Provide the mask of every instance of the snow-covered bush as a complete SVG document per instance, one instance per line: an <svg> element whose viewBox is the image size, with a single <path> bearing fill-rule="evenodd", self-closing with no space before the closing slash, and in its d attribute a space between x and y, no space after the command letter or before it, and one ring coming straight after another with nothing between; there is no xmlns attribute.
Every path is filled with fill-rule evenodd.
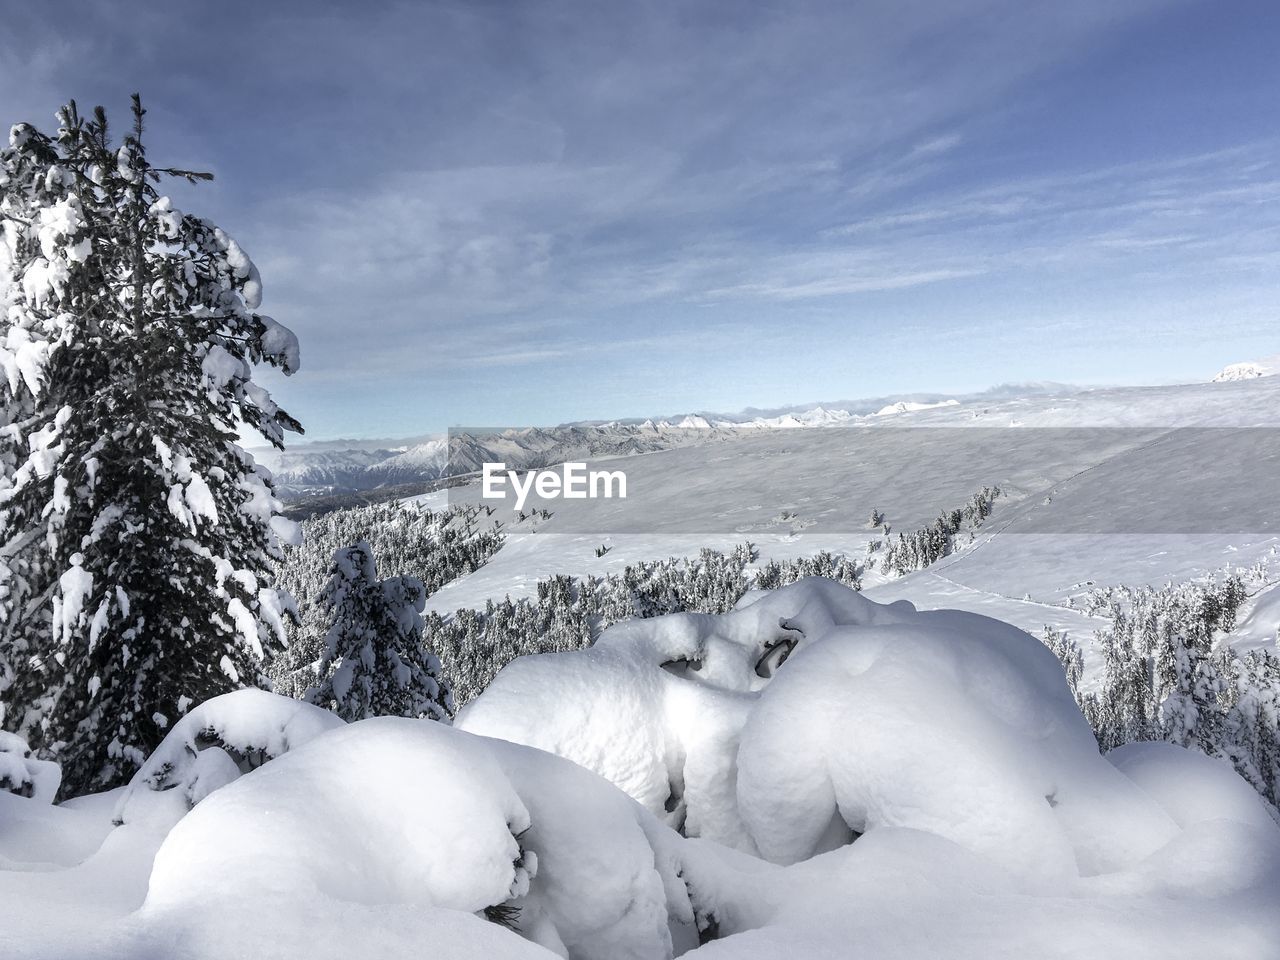
<svg viewBox="0 0 1280 960"><path fill-rule="evenodd" d="M373 550L366 542L336 551L329 580L320 600L332 619L318 671L321 681L306 692L307 701L331 709L347 722L377 716L402 716L448 721L454 710L452 693L442 679L439 659L422 645L422 613L427 595L422 581L405 575L378 580Z"/></svg>
<svg viewBox="0 0 1280 960"><path fill-rule="evenodd" d="M258 689L248 688L214 698L190 710L173 728L132 779L115 806L114 820L119 823L152 822L176 822L208 795L264 763L302 745L324 732L345 725L332 712Z"/></svg>
<svg viewBox="0 0 1280 960"><path fill-rule="evenodd" d="M480 693L504 665L520 655L573 650L588 647L603 630L617 622L684 612L723 613L732 609L751 589L772 589L809 576L824 576L858 589L863 566L841 555L823 551L813 556L766 563L758 569L751 569L757 557L752 544L745 543L728 552L704 549L696 556L630 564L621 573L578 579L560 575L538 583L535 600L489 602L483 611L459 610L447 618L433 613L426 616L426 642L441 655L460 703L466 703Z"/></svg>
<svg viewBox="0 0 1280 960"><path fill-rule="evenodd" d="M1010 869L1046 880L1111 871L1148 855L1173 837L1173 826L1156 806L1100 756L1090 730L1077 710L1055 658L1029 635L989 618L956 612L921 612L899 609L891 621L872 625L863 617L838 619L815 644L799 650L779 673L747 720L738 754L737 797L745 824L762 856L780 862L795 862L883 826L926 829Z"/></svg>
<svg viewBox="0 0 1280 960"><path fill-rule="evenodd" d="M56 795L61 779L61 771L57 763L38 759L33 756L26 742L16 735L0 731L0 791L51 803Z"/></svg>
<svg viewBox="0 0 1280 960"><path fill-rule="evenodd" d="M356 723L318 738L210 797L174 827L156 857L146 909L153 913L202 912L211 895L245 885L275 902L314 898L338 908L345 903L444 909L489 917L563 956L620 960L669 957L697 943L692 914L671 843L678 840L626 796L581 767L527 748L473 736L439 724L383 717Z"/></svg>

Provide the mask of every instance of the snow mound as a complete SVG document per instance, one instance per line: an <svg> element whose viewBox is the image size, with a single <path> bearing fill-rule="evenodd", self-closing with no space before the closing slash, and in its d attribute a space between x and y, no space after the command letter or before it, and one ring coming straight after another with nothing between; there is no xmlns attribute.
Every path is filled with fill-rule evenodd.
<svg viewBox="0 0 1280 960"><path fill-rule="evenodd" d="M704 837L754 852L737 812L735 773L738 738L760 690L792 652L835 622L877 622L911 608L907 604L879 605L838 584L814 578L765 594L748 595L742 608L721 616L687 613L620 623L606 629L590 650L522 657L505 667L483 694L462 709L455 723L463 730L533 746L563 756L602 775L687 836Z"/></svg>
<svg viewBox="0 0 1280 960"><path fill-rule="evenodd" d="M0 792L13 794L45 803L52 803L56 795L61 782L61 768L57 763L38 759L33 756L25 740L13 733L0 731Z"/></svg>
<svg viewBox="0 0 1280 960"><path fill-rule="evenodd" d="M1118 869L1149 855L1172 838L1176 826L1153 801L1100 756L1091 731L1077 710L1057 659L1034 638L987 618L950 611L904 615L897 624L837 625L791 659L753 711L742 734L738 760L738 797L744 821L762 855L775 862L795 863L877 829L895 826L929 831L1018 874L1049 882Z"/></svg>
<svg viewBox="0 0 1280 960"><path fill-rule="evenodd" d="M109 817L96 810L90 813L67 804L54 805L42 800L0 791L0 880L5 870L31 871L73 866L85 860L99 848L111 827ZM8 892L0 881L0 904L5 903Z"/></svg>
<svg viewBox="0 0 1280 960"><path fill-rule="evenodd" d="M1205 821L1227 819L1265 828L1272 826L1272 817L1254 789L1225 761L1186 750L1165 742L1143 742L1123 745L1107 754L1107 759L1121 772L1157 801L1169 816L1183 829Z"/></svg>
<svg viewBox="0 0 1280 960"><path fill-rule="evenodd" d="M1280 372L1280 355L1271 357L1256 361L1249 361L1229 364L1213 377L1211 382L1232 382L1256 379L1261 377L1275 375Z"/></svg>
<svg viewBox="0 0 1280 960"><path fill-rule="evenodd" d="M691 955L699 960L762 960L851 957L966 960L1108 957L1144 960L1202 956L1249 960L1275 957L1280 925L1273 901L1280 888L1280 833L1222 819L1188 831L1130 871L1071 882L1064 895L1036 896L1020 879L961 846L924 831L891 827L871 832L852 845L785 868L763 869L748 861L727 859L704 847L686 863L686 876L701 916L714 919L717 938Z"/></svg>
<svg viewBox="0 0 1280 960"><path fill-rule="evenodd" d="M193 709L178 722L131 780L118 802L113 819L119 824L148 821L173 824L211 793L246 773L331 729L344 726L344 722L328 710L256 689L248 688L213 698Z"/></svg>
<svg viewBox="0 0 1280 960"><path fill-rule="evenodd" d="M881 605L840 584L812 577L767 594L749 594L736 610L721 616L683 614L621 623L605 631L591 650L520 658L458 716L459 728L530 745L567 757L605 777L686 836L708 838L781 864L803 860L878 828L903 827L929 831L1007 868L1046 881L1113 870L1150 854L1173 836L1177 826L1158 804L1103 758L1066 685L1060 663L1038 640L997 620L958 612L919 612L907 602Z"/></svg>
<svg viewBox="0 0 1280 960"><path fill-rule="evenodd" d="M442 724L380 717L332 731L217 792L189 814L172 830L156 857L144 914L161 917L199 913L211 892L234 890L247 901L271 902L287 913L293 904L331 903L438 909L492 917L565 957L665 958L696 943L692 913L670 844L677 839L622 793L576 765L530 749L463 734Z"/></svg>

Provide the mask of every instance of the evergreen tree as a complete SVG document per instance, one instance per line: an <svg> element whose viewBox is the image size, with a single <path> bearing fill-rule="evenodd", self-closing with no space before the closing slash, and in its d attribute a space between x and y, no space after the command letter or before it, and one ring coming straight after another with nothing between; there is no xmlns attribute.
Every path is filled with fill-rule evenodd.
<svg viewBox="0 0 1280 960"><path fill-rule="evenodd" d="M189 705L246 684L265 683L264 663L283 641L283 616L291 602L271 587L271 561L294 526L281 518L268 475L235 442L242 425L281 447L284 431L302 428L251 380L252 365L266 362L292 374L298 367L297 341L288 329L257 313L262 287L256 268L234 240L208 221L180 212L156 188L167 177L206 180L209 175L150 165L143 144L143 108L135 95L132 130L115 146L101 107L87 120L70 104L59 113L60 127L53 137L19 124L0 156L0 217L4 224L5 313L0 323L0 399L7 422L0 458L0 674L6 678L4 724L62 763L67 793L107 788L126 780Z"/></svg>
<svg viewBox="0 0 1280 960"><path fill-rule="evenodd" d="M348 722L375 716L404 716L448 721L454 709L453 695L441 677L440 661L422 645L422 632L426 590L421 580L403 575L379 581L373 551L366 542L340 550L334 555L330 579L321 599L332 619L319 669L323 681L306 692L307 701L331 709Z"/></svg>

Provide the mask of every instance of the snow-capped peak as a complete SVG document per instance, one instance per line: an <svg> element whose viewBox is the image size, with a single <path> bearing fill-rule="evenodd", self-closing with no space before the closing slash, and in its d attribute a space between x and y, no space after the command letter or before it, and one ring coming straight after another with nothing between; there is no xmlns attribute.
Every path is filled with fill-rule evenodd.
<svg viewBox="0 0 1280 960"><path fill-rule="evenodd" d="M957 399L948 399L934 403L907 401L900 401L886 406L877 411L874 415L880 417L960 405Z"/></svg>
<svg viewBox="0 0 1280 960"><path fill-rule="evenodd" d="M1211 382L1231 382L1255 379L1261 377L1280 374L1280 354L1259 360L1240 362L1227 365L1213 378Z"/></svg>

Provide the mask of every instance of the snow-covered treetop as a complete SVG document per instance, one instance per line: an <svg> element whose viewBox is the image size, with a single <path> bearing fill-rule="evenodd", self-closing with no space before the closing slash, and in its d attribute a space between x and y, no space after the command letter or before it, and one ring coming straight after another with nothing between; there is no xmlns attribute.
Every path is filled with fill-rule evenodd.
<svg viewBox="0 0 1280 960"><path fill-rule="evenodd" d="M59 130L51 137L24 123L11 128L8 148L0 151L0 303L6 311L6 335L0 345L0 361L11 391L38 391L49 346L70 333L72 317L88 315L100 325L111 327L113 318L128 318L137 337L155 325L180 324L196 335L188 337L200 357L209 390L231 430L243 423L256 429L273 445L282 446L284 431L301 432L301 426L252 380L252 367L264 363L292 374L300 367L298 339L287 327L257 312L263 299L260 273L243 248L222 229L202 218L179 211L157 186L172 176L194 181L212 179L208 174L150 165L140 139L142 108L135 97L135 129L113 148L101 107L90 120L80 116L74 101L58 112ZM71 274L76 268L97 280L68 299ZM141 263L120 253L136 242L141 234Z"/></svg>

